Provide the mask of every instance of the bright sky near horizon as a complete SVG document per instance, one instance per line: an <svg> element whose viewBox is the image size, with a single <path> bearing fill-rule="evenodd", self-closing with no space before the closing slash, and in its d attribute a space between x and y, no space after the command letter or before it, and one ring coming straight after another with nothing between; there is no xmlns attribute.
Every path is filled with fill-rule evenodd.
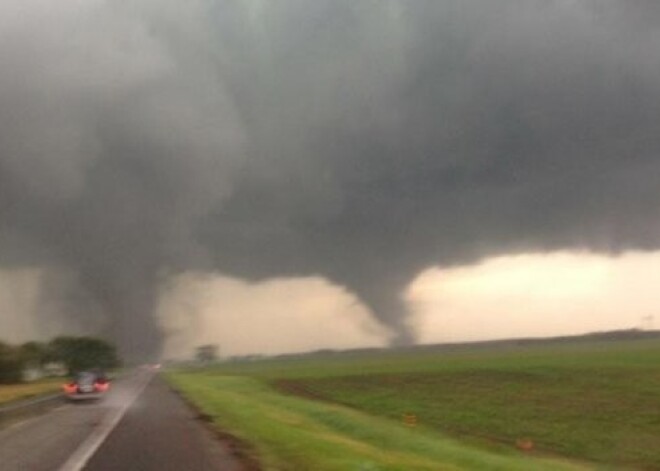
<svg viewBox="0 0 660 471"><path fill-rule="evenodd" d="M426 270L413 281L404 295L412 313L410 320L422 343L453 342L518 337L563 335L615 329L653 327L653 318L660 310L660 252L630 252L617 257L571 252L557 252L544 254L529 254L492 258L471 266ZM219 276L189 274L179 277L161 297L159 312L166 332L166 356L189 357L196 344L218 343L223 355L266 354L333 348L337 349L384 345L383 328L370 317L366 307L351 293L320 278L278 279L256 284ZM40 278L35 270L22 270L11 273L4 269L0 278L0 331L3 341L24 341L35 335L44 336L35 319L39 303L35 302Z"/></svg>

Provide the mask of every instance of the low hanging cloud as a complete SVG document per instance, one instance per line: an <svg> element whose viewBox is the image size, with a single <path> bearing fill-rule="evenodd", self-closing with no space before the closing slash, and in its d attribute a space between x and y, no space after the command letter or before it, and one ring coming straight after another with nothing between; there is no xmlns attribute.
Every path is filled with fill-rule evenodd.
<svg viewBox="0 0 660 471"><path fill-rule="evenodd" d="M0 264L6 268L44 267L69 274L62 290L78 294L58 314L77 324L88 310L101 317L128 356L156 355L162 346L162 332L154 313L162 287L185 271L220 273L253 281L277 277L320 276L353 292L389 332L392 343L405 344L415 341L402 291L426 267L466 264L495 254L575 248L612 254L631 249L651 250L659 245L660 109L660 9L652 2L506 0L492 5L459 1L248 1L196 0L188 2L145 0L133 2L11 0L0 4Z"/></svg>

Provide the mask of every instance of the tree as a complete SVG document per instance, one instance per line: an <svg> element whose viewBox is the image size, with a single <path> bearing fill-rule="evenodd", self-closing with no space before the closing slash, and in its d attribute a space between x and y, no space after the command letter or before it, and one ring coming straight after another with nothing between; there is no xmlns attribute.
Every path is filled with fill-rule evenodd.
<svg viewBox="0 0 660 471"><path fill-rule="evenodd" d="M80 337L62 336L54 339L48 344L48 355L52 360L63 362L67 369L69 374L94 368L107 369L111 369L120 365L120 361L116 351L115 346L101 339L90 337Z"/></svg>
<svg viewBox="0 0 660 471"><path fill-rule="evenodd" d="M205 363L209 363L217 360L218 354L218 346L213 344L208 344L197 347L196 354L196 359L201 362Z"/></svg>
<svg viewBox="0 0 660 471"><path fill-rule="evenodd" d="M49 354L47 345L41 342L33 341L28 341L19 346L18 351L21 358L25 365L31 367L41 367L48 362L48 358Z"/></svg>
<svg viewBox="0 0 660 471"><path fill-rule="evenodd" d="M22 378L24 363L21 357L19 350L7 344L0 342L0 384L8 384L21 382Z"/></svg>

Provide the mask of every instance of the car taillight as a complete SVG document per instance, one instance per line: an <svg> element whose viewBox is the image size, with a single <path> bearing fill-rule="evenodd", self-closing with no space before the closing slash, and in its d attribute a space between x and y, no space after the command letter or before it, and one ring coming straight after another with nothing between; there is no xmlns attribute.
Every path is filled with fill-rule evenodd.
<svg viewBox="0 0 660 471"><path fill-rule="evenodd" d="M103 392L107 391L109 387L109 383L105 382L105 383L96 382L95 385L96 390L99 391Z"/></svg>
<svg viewBox="0 0 660 471"><path fill-rule="evenodd" d="M64 392L68 394L75 393L77 390L77 385L74 383L67 383L63 385Z"/></svg>

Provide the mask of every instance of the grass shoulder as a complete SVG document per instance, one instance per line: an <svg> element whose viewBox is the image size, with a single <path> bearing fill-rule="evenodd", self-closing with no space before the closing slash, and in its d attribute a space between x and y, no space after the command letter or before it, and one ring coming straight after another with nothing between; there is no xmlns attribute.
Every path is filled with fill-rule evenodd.
<svg viewBox="0 0 660 471"><path fill-rule="evenodd" d="M44 395L51 394L58 392L63 381L62 378L50 378L31 382L8 385L0 385L0 406L6 405L12 402L24 400Z"/></svg>

